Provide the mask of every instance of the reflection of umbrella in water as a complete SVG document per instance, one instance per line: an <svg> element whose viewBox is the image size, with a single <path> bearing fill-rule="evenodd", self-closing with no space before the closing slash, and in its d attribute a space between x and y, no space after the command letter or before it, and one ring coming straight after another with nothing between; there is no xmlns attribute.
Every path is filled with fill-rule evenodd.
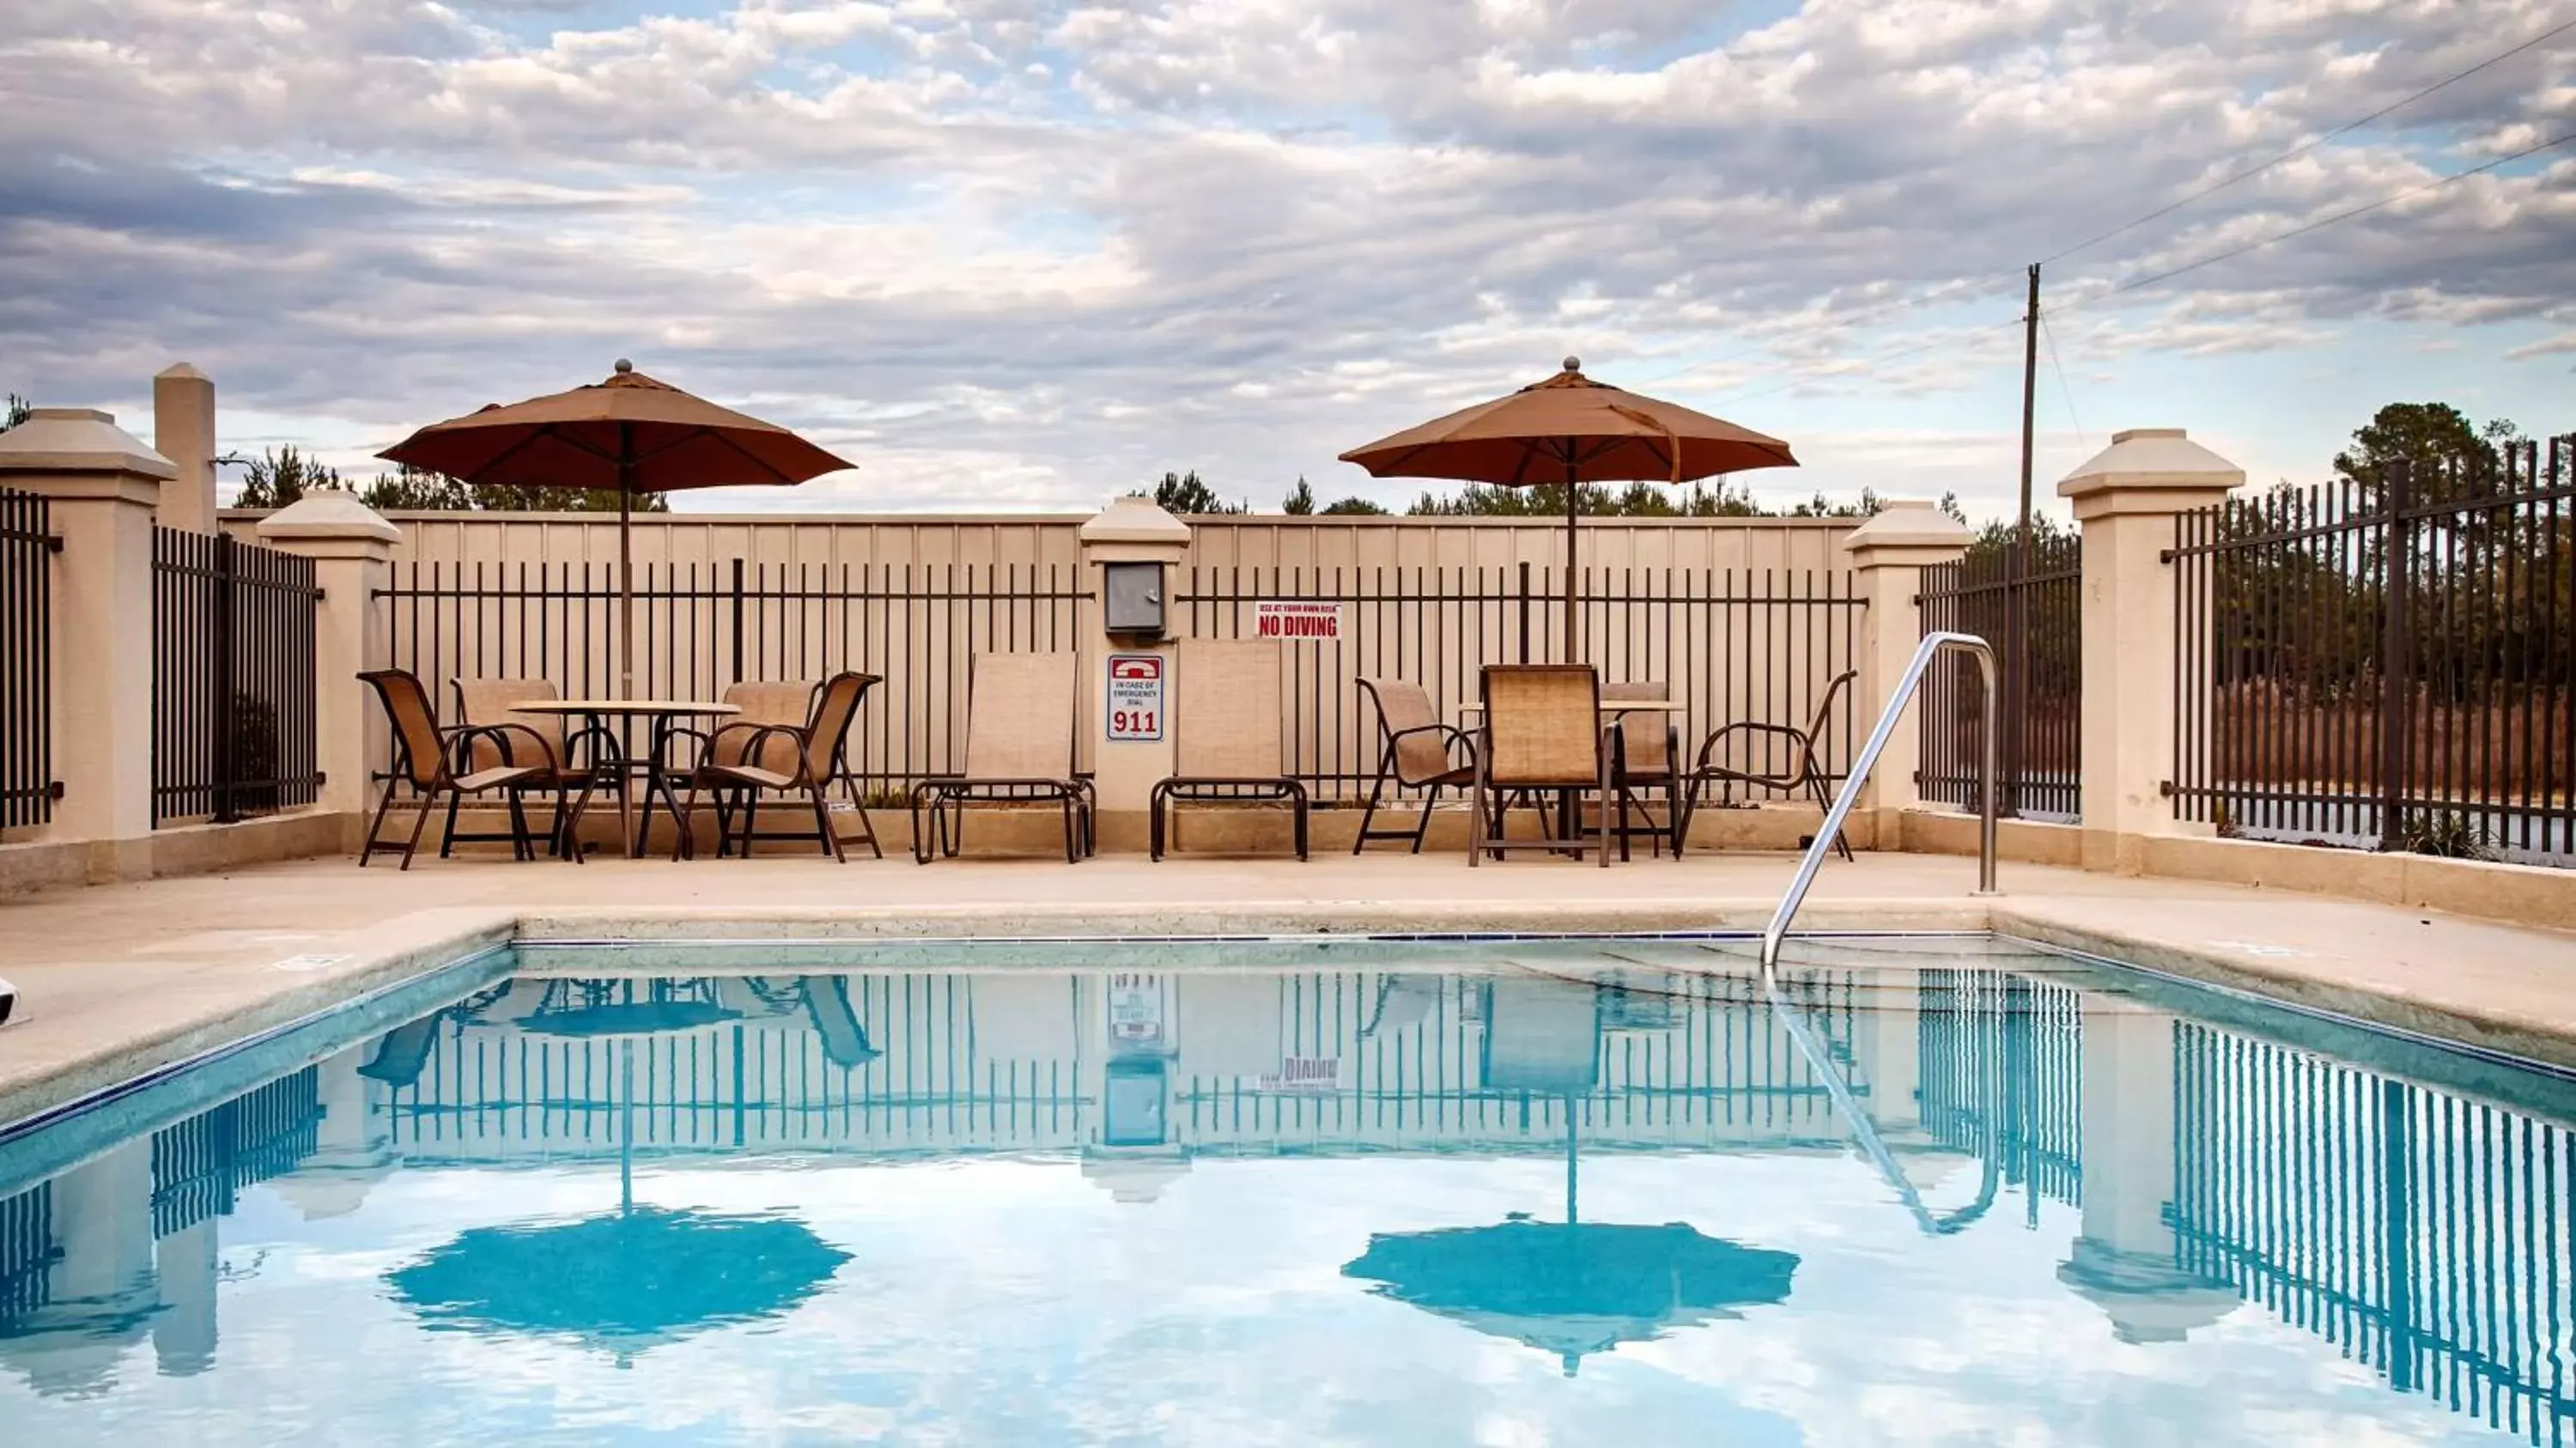
<svg viewBox="0 0 2576 1448"><path fill-rule="evenodd" d="M433 1327L560 1337L625 1354L696 1331L780 1316L818 1292L849 1255L823 1242L803 1223L777 1215L731 1215L634 1205L632 1184L633 1041L621 1039L618 1113L621 1199L615 1216L471 1229L389 1277L395 1295ZM716 1010L726 1020L741 1014L705 1002L664 1000L592 1003L521 1022L522 1028L593 1037L692 1028Z"/></svg>
<svg viewBox="0 0 2576 1448"><path fill-rule="evenodd" d="M1498 1225L1372 1236L1368 1251L1342 1268L1345 1276L1377 1282L1377 1293L1559 1355L1570 1377L1584 1355L1659 1336L1669 1327L1736 1316L1736 1308L1786 1300L1797 1256L1712 1238L1681 1222L1657 1226L1582 1223L1578 1211L1578 1121L1583 1098L1597 1082L1598 993L1589 983L1507 976L1486 985L1484 1077L1488 1088L1556 1095L1565 1119L1565 1222L1548 1224L1519 1218Z"/></svg>
<svg viewBox="0 0 2576 1448"><path fill-rule="evenodd" d="M1342 1268L1345 1276L1376 1281L1380 1294L1558 1355L1570 1377L1584 1355L1658 1337L1669 1327L1734 1317L1742 1307L1783 1302L1789 1294L1796 1255L1710 1238L1681 1222L1657 1226L1515 1220L1489 1226L1373 1236L1367 1252Z"/></svg>

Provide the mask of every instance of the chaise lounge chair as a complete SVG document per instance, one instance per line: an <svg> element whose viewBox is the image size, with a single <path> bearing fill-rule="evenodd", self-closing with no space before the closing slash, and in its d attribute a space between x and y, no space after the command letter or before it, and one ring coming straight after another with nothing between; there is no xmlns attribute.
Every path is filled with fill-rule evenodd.
<svg viewBox="0 0 2576 1448"><path fill-rule="evenodd" d="M1309 799L1303 783L1286 775L1281 737L1282 709L1279 644L1260 640L1186 640L1176 648L1175 774L1155 784L1150 796L1150 857L1158 862L1166 851L1167 807L1177 823L1177 807L1183 803L1286 802L1292 807L1295 852L1301 861L1308 859Z"/></svg>
<svg viewBox="0 0 2576 1448"><path fill-rule="evenodd" d="M962 842L963 810L972 803L1011 807L1053 801L1063 810L1067 862L1077 862L1096 848L1092 782L1076 773L1077 654L978 654L972 661L964 767L958 774L927 777L914 786L910 802L916 862L930 863L935 829L939 854L954 858Z"/></svg>

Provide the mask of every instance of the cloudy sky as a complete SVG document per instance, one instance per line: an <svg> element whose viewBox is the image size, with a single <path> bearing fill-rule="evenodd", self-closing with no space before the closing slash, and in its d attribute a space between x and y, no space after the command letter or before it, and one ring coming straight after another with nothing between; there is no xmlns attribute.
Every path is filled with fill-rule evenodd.
<svg viewBox="0 0 2576 1448"><path fill-rule="evenodd" d="M1808 467L1746 479L1767 495L1957 492L1979 514L2009 507L2018 427L2021 270L2576 18L2568 0L1204 0L1125 4L997 0L14 0L0 44L0 384L47 403L107 405L148 437L148 375L182 357L217 377L228 448L300 442L349 468L423 421L604 375L613 359L807 431L862 466L800 493L692 497L685 506L1084 508L1173 467L1268 507L1302 474L1327 495L1411 496L1332 460L1343 448L1550 372L1558 358L1793 440ZM2043 484L2126 425L2186 425L2263 479L2319 476L2340 439L2383 401L2442 398L2538 432L2576 429L2576 145L2562 145L2166 282L2115 289L2576 132L2575 28L2253 178L2053 262L2039 401Z"/></svg>

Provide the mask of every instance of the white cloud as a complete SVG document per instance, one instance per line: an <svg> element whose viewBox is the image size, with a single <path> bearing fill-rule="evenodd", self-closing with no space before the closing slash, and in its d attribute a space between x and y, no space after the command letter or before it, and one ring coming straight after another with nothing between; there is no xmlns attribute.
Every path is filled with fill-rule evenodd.
<svg viewBox="0 0 2576 1448"><path fill-rule="evenodd" d="M1820 459L1845 435L2011 435L2015 347L1980 332L2015 314L2020 266L2462 69L2550 21L2547 5L2190 1L2141 11L2106 0L1824 0L1743 20L1680 0L1385 5L1374 0L1181 0L1161 4L768 0L669 14L419 0L38 0L0 44L0 332L16 389L53 401L121 400L180 355L213 372L231 403L394 436L431 417L588 378L618 354L729 402L758 396L783 423L821 428L869 412L851 499L951 502L932 478L1011 477L975 495L1078 508L1167 467L1193 467L1265 504L1299 472L1334 491L1341 448L1544 372L1562 354L1789 437ZM2104 291L2576 128L2576 37L2561 37L2297 160L2049 269L2089 410L2225 414L2235 399L2206 358L2332 352L2364 322L2457 329L2470 340L2386 385L2537 397L2576 287L2576 158L2535 158L2116 300ZM2265 447L2320 456L2384 395L2285 404ZM1876 479L1827 464L1803 479L1847 492Z"/></svg>

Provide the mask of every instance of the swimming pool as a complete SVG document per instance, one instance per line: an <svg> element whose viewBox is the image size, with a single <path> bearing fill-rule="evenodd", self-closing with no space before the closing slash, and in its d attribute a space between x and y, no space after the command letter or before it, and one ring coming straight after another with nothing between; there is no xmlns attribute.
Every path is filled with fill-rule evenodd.
<svg viewBox="0 0 2576 1448"><path fill-rule="evenodd" d="M0 1442L599 1441L1308 1444L2567 1442L2576 1437L2575 1084L2559 1076L2009 942L1920 936L1802 941L1772 992L1740 939L526 947L482 958L0 1139Z"/></svg>

